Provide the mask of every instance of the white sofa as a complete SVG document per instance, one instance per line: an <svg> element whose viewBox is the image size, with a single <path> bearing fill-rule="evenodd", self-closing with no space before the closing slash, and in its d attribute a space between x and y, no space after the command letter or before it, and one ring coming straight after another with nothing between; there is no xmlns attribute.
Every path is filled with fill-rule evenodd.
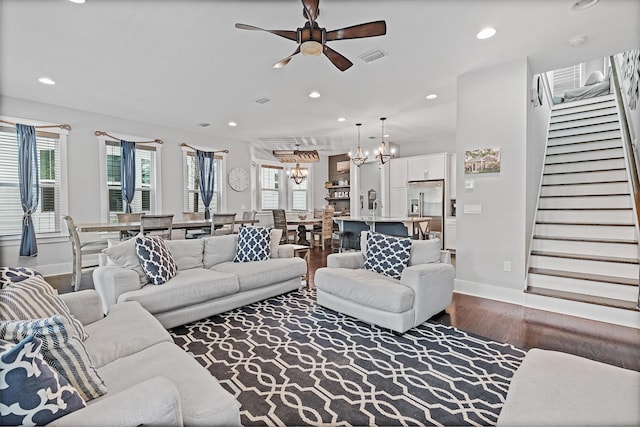
<svg viewBox="0 0 640 427"><path fill-rule="evenodd" d="M82 322L90 337L83 342L87 352L107 388L107 394L88 402L86 407L71 413L49 424L53 426L129 426L141 425L174 426L225 426L240 425L239 405L234 396L225 390L214 377L191 356L174 344L172 338L159 322L136 302L128 302L113 306L107 316L103 316L100 297L94 289L60 295L75 317Z"/></svg>
<svg viewBox="0 0 640 427"><path fill-rule="evenodd" d="M408 266L402 273L400 281L364 268L367 231L361 233L361 251L332 254L327 257L327 267L316 270L314 280L317 291L317 301L319 305L354 317L369 323L403 333L420 324L446 308L451 302L455 273L454 267L450 263L450 252L440 250L440 243L438 239L413 241Z"/></svg>
<svg viewBox="0 0 640 427"><path fill-rule="evenodd" d="M106 255L105 265L93 271L94 284L102 299L106 314L114 305L131 301L137 302L159 320L162 325L168 329L297 289L301 286L301 277L307 273L307 261L295 256L292 245L278 245L278 238L272 243L271 258L264 261L232 262L236 251L237 235L226 235L198 239L165 241L178 266L178 274L162 285L147 284L136 255L134 239L122 243L105 250Z"/></svg>
<svg viewBox="0 0 640 427"><path fill-rule="evenodd" d="M640 426L640 372L629 370L564 353L533 348L529 351L511 381L506 400L497 422L498 427L581 426Z"/></svg>

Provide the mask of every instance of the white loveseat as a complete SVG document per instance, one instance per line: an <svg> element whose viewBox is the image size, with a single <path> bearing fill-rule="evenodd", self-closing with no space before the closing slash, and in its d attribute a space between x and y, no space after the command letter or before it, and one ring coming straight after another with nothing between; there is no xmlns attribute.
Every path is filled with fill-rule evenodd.
<svg viewBox="0 0 640 427"><path fill-rule="evenodd" d="M115 304L132 301L137 302L159 320L165 328L171 328L297 289L301 286L301 277L307 273L306 261L295 256L292 245L278 245L280 239L273 237L271 248L271 258L265 261L233 262L236 249L238 234L187 240L167 240L166 244L178 266L178 274L162 285L148 284L137 258L134 239L113 246L105 250L105 265L93 271L94 284L102 299L105 313Z"/></svg>
<svg viewBox="0 0 640 427"><path fill-rule="evenodd" d="M317 291L317 301L319 305L354 317L367 322L402 333L420 324L446 308L451 302L455 273L454 267L450 263L450 252L440 250L440 243L439 239L429 240L416 240L412 242L408 267L404 269L399 280L363 268L365 260L367 231L361 234L361 251L332 254L327 257L327 267L316 270L314 280Z"/></svg>

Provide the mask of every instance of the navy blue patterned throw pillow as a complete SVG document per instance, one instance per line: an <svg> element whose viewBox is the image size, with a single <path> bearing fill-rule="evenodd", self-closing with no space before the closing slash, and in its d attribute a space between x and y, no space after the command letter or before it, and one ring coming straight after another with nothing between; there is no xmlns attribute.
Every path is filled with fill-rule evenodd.
<svg viewBox="0 0 640 427"><path fill-rule="evenodd" d="M396 279L400 279L402 272L407 266L409 261L412 241L410 238L395 237L369 231L367 239L367 245L365 257L364 269L370 270L387 276Z"/></svg>
<svg viewBox="0 0 640 427"><path fill-rule="evenodd" d="M262 261L270 259L271 250L270 246L271 238L271 229L263 227L241 227L239 230L236 252L233 262L239 262Z"/></svg>
<svg viewBox="0 0 640 427"><path fill-rule="evenodd" d="M41 273L35 270L30 268L20 267L0 267L0 289L1 289L13 283L17 283L32 277L38 276L42 277Z"/></svg>
<svg viewBox="0 0 640 427"><path fill-rule="evenodd" d="M75 389L69 383L66 378L50 367L40 354L42 342L33 335L29 336L17 344L0 340L0 394L3 398L0 402L0 425L45 425L54 420L86 406L85 402Z"/></svg>
<svg viewBox="0 0 640 427"><path fill-rule="evenodd" d="M146 236L142 237L136 237L136 252L140 261L142 268L152 284L156 285L160 285L166 282L175 276L178 270L177 265L172 255L168 249L162 237L158 236Z"/></svg>

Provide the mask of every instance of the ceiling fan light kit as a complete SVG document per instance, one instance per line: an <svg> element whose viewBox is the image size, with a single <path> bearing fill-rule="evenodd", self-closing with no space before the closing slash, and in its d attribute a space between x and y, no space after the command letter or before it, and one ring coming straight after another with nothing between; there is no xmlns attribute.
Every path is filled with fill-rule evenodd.
<svg viewBox="0 0 640 427"><path fill-rule="evenodd" d="M380 36L386 34L386 22L382 20L370 22L329 31L319 26L316 20L319 14L319 0L302 0L304 17L307 21L304 26L295 30L267 30L246 24L236 23L235 27L239 29L268 32L293 41L297 42L298 46L292 54L274 64L272 68L281 68L287 65L294 56L301 52L303 56L318 56L323 53L340 71L344 71L354 65L351 61L327 45L328 41L353 39Z"/></svg>

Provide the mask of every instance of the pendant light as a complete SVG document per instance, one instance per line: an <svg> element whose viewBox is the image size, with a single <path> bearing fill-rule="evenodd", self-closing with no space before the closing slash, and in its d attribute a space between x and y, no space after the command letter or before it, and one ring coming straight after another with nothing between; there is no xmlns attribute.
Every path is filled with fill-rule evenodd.
<svg viewBox="0 0 640 427"><path fill-rule="evenodd" d="M379 149L375 153L375 157L379 160L381 165L383 165L393 157L394 157L394 150L390 150L392 151L388 153L384 139L385 134L384 131L384 125L386 118L382 117L380 119L382 123L382 131L381 144Z"/></svg>
<svg viewBox="0 0 640 427"><path fill-rule="evenodd" d="M296 162L296 165L294 170L290 177L294 182L294 183L299 185L300 184L306 179L306 174L302 171L300 167L299 162ZM297 143L295 153L297 154L299 146Z"/></svg>
<svg viewBox="0 0 640 427"><path fill-rule="evenodd" d="M360 145L360 129L361 123L357 123L356 125L358 130L358 142L356 152L354 156L351 155L351 152L348 153L354 165L358 167L365 163L368 158L364 153L363 155Z"/></svg>

